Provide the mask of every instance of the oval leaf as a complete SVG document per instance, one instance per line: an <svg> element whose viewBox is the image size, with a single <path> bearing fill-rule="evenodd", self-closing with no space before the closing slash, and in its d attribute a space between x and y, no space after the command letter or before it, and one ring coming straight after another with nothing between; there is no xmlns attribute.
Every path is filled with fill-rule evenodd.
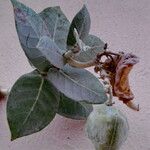
<svg viewBox="0 0 150 150"><path fill-rule="evenodd" d="M61 50L66 50L67 37L70 25L70 23L66 17L61 10L59 6L55 7L50 7L45 9L39 14L40 16L43 20L47 26L48 29L51 36L51 38L57 45Z"/></svg>
<svg viewBox="0 0 150 150"><path fill-rule="evenodd" d="M93 108L91 104L87 104L82 102L76 102L76 101L71 99L67 97L63 94L61 94L61 98L60 99L58 111L57 113L65 117L78 120L83 120L87 118L91 112L92 112Z"/></svg>
<svg viewBox="0 0 150 150"><path fill-rule="evenodd" d="M58 47L49 37L45 36L41 37L37 46L37 49L41 51L44 58L45 57L50 63L51 61L51 64L58 68L62 68L64 65L64 59L62 55L63 55L61 51Z"/></svg>
<svg viewBox="0 0 150 150"><path fill-rule="evenodd" d="M63 70L51 69L49 70L47 78L56 88L66 96L79 102L80 101L84 101L90 103L99 103L97 104L104 103L107 99L107 97L104 90L103 86L97 78L92 74L88 71L84 69L81 69L73 68L68 65L66 65Z"/></svg>
<svg viewBox="0 0 150 150"><path fill-rule="evenodd" d="M30 61L37 69L41 71L45 71L49 69L50 64L36 47L37 44L41 36L48 35L50 35L49 34L48 30L45 24L38 14L35 12L30 8L19 2L15 0L11 0L12 3L14 8L15 22L18 35L21 45L27 57Z"/></svg>
<svg viewBox="0 0 150 150"><path fill-rule="evenodd" d="M68 46L72 46L75 45L76 41L74 35L74 28L76 28L78 32L79 36L79 37L81 40L85 39L88 35L89 34L90 26L91 22L89 13L85 5L84 5L81 10L77 13L72 22L70 26L69 32L67 40L67 44Z"/></svg>
<svg viewBox="0 0 150 150"><path fill-rule="evenodd" d="M9 125L11 132L11 139L13 140L17 138L31 134L39 131L45 127L51 122L55 115L58 108L58 100L59 100L56 96L56 89L45 79L36 73L34 72L35 73L30 73L22 76L22 77L18 79L12 88L10 94L8 98L7 107L7 117Z"/></svg>
<svg viewBox="0 0 150 150"><path fill-rule="evenodd" d="M96 58L97 54L104 51L104 47L105 43L99 38L93 35L88 35L88 37L84 39L84 43L88 46L92 47L90 48L86 51L81 51L78 56L77 54L75 57L75 59L82 62L86 62L92 60Z"/></svg>

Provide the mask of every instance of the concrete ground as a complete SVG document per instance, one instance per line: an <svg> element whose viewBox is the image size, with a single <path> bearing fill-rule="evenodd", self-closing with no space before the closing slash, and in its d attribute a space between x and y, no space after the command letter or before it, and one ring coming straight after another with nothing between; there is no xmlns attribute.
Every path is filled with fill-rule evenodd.
<svg viewBox="0 0 150 150"><path fill-rule="evenodd" d="M90 13L92 22L91 29L91 33L101 37L101 39L109 44L109 50L132 52L140 57L140 63L135 66L130 76L131 85L135 95L135 102L140 104L140 112L135 112L129 109L119 101L116 100L116 104L126 115L129 121L130 127L130 132L127 140L122 147L121 150L150 150L150 77L150 52L149 48L150 40L150 0L31 0L19 0L32 8L36 11L39 12L46 7L60 5L67 17L71 20L77 11L82 7L83 3L86 3ZM57 115L52 123L40 132L30 136L24 137L12 142L10 140L10 132L7 124L6 115L6 101L2 101L0 104L0 150L73 150L94 150L94 148L86 136L83 130L84 126L84 121L77 121L64 118ZM10 88L19 76L32 70L20 46L15 28L12 6L9 0L0 0L0 85L7 88Z"/></svg>

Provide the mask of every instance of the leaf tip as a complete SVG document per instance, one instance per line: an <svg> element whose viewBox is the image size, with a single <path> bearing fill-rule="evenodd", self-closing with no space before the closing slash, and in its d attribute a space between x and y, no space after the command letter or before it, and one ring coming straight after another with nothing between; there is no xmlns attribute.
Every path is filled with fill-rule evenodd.
<svg viewBox="0 0 150 150"><path fill-rule="evenodd" d="M11 143L13 141L12 137L11 139Z"/></svg>
<svg viewBox="0 0 150 150"><path fill-rule="evenodd" d="M9 140L13 141L17 139L18 138L20 137L18 136L14 136L16 135L11 134L11 139Z"/></svg>
<svg viewBox="0 0 150 150"><path fill-rule="evenodd" d="M83 10L84 10L88 12L88 9L86 4L83 4L82 8L80 9Z"/></svg>
<svg viewBox="0 0 150 150"><path fill-rule="evenodd" d="M53 8L58 9L60 10L61 9L60 6L56 6Z"/></svg>
<svg viewBox="0 0 150 150"><path fill-rule="evenodd" d="M11 2L13 6L17 4L15 3L21 3L16 0L10 0L10 2Z"/></svg>
<svg viewBox="0 0 150 150"><path fill-rule="evenodd" d="M11 4L14 5L14 0L10 0Z"/></svg>
<svg viewBox="0 0 150 150"><path fill-rule="evenodd" d="M87 5L85 4L84 3L82 8L86 8L87 10Z"/></svg>

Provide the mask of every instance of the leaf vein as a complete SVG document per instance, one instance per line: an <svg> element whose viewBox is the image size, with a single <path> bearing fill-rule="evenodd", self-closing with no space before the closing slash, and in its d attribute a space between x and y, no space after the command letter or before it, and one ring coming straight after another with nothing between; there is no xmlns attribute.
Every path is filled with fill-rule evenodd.
<svg viewBox="0 0 150 150"><path fill-rule="evenodd" d="M33 104L30 110L23 123L23 126L25 124L30 116L36 105L40 96L44 82L44 79L42 77L41 80L42 78L41 82L38 92L37 96L34 103Z"/></svg>

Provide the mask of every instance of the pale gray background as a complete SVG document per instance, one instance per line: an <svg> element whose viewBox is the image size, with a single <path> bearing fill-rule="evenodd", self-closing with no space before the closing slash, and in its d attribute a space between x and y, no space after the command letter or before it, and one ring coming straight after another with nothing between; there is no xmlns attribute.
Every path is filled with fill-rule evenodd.
<svg viewBox="0 0 150 150"><path fill-rule="evenodd" d="M140 57L140 63L135 66L130 76L131 85L135 95L135 101L140 104L141 112L135 112L129 109L119 101L116 100L116 105L125 113L128 118L130 126L130 131L129 136L126 142L122 147L121 150L150 150L150 95L150 52L150 0L20 0L38 12L39 12L46 7L60 5L65 14L70 20L81 7L82 7L83 3L86 3L90 13L92 22L91 29L91 33L96 35L109 44L109 50L132 52L136 54ZM83 132L84 121L75 121L63 118L64 117L57 116L51 125L50 125L40 132L17 140L13 142L10 141L10 134L6 119L6 114L5 109L6 105L6 101L0 102L0 150L73 150L94 150L92 145ZM17 78L23 74L28 72L33 69L29 65L25 56L20 46L16 32L14 23L13 12L11 4L8 0L0 0L0 85L9 88L11 87Z"/></svg>

